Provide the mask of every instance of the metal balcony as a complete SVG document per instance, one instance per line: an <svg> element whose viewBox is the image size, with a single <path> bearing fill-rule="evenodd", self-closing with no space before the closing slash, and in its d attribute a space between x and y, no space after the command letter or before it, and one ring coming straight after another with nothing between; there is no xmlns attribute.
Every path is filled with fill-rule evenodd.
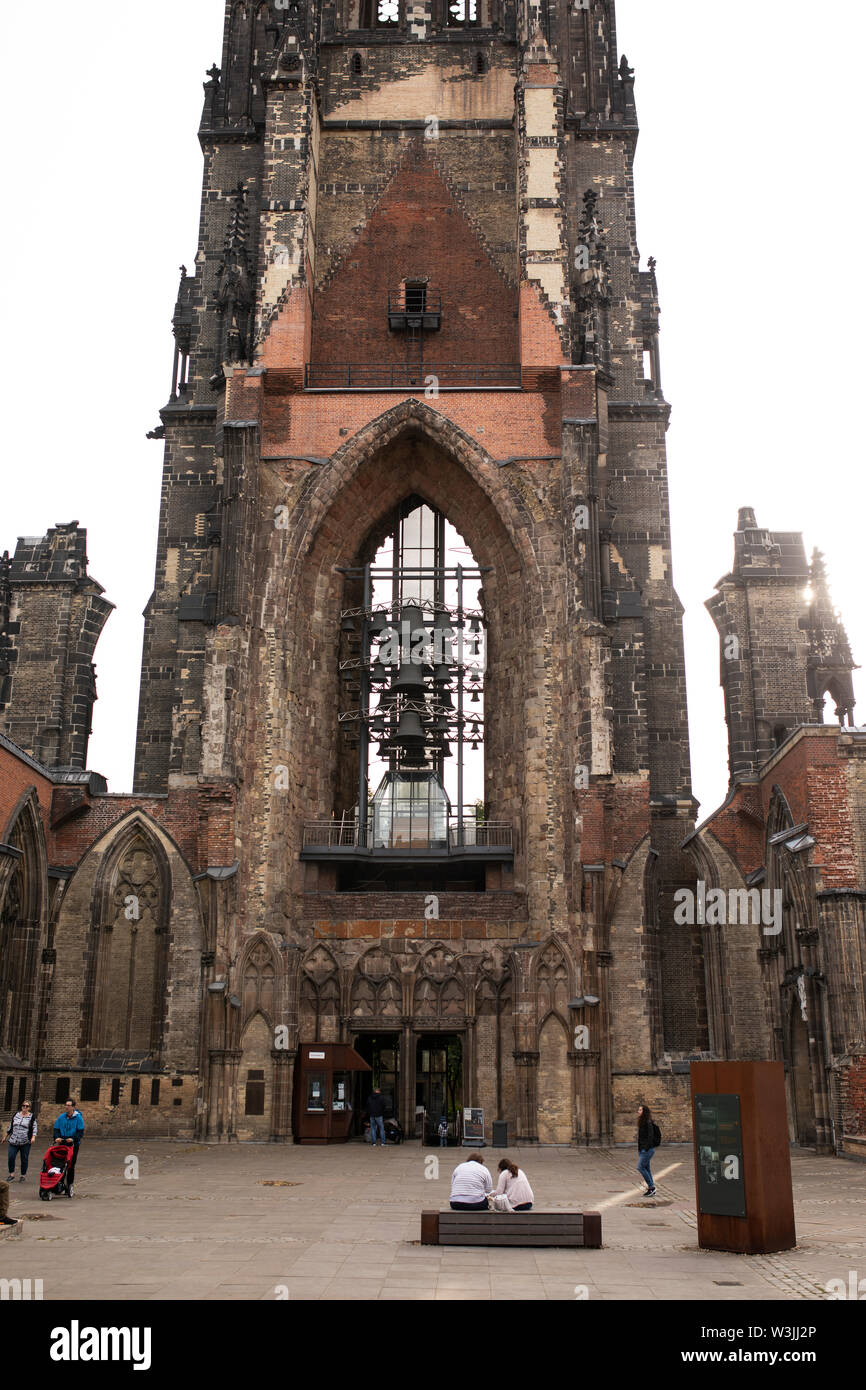
<svg viewBox="0 0 866 1390"><path fill-rule="evenodd" d="M304 822L301 860L336 860L347 862L363 859L396 862L424 861L449 862L460 859L512 862L514 857L513 828L509 822L476 819L475 807L467 807L462 819L454 810L447 817L422 814L375 816L372 806L366 825L360 829L355 816L323 822Z"/></svg>

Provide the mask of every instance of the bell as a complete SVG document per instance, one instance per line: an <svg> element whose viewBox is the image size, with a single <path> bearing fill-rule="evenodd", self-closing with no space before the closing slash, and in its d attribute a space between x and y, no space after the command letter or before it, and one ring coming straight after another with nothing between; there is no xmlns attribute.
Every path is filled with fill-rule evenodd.
<svg viewBox="0 0 866 1390"><path fill-rule="evenodd" d="M386 628L390 626L390 619L387 613L381 612L374 612L371 616L368 622L368 630L371 636L375 637L382 633Z"/></svg>
<svg viewBox="0 0 866 1390"><path fill-rule="evenodd" d="M431 727L432 732L437 733L448 733L449 721L444 715L439 715L434 718Z"/></svg>
<svg viewBox="0 0 866 1390"><path fill-rule="evenodd" d="M389 677L387 669L381 661L376 660L371 667L370 672L370 680L374 683L380 683L386 681Z"/></svg>
<svg viewBox="0 0 866 1390"><path fill-rule="evenodd" d="M452 756L451 745L447 742L443 742L440 746L438 750L443 758L448 758Z"/></svg>
<svg viewBox="0 0 866 1390"><path fill-rule="evenodd" d="M353 619L347 616L342 619L341 626L341 631L345 633L355 633L355 625Z"/></svg>
<svg viewBox="0 0 866 1390"><path fill-rule="evenodd" d="M446 709L453 709L453 701L452 692L448 689L441 693L436 695L436 701L440 706Z"/></svg>
<svg viewBox="0 0 866 1390"><path fill-rule="evenodd" d="M423 745L424 733L420 717L415 711L403 711L400 715L396 734L394 742L402 746L411 747L419 743Z"/></svg>
<svg viewBox="0 0 866 1390"><path fill-rule="evenodd" d="M392 683L391 690L393 694L402 694L414 699L422 699L424 695L424 681L421 667L412 663L405 663L400 669L398 674Z"/></svg>
<svg viewBox="0 0 866 1390"><path fill-rule="evenodd" d="M434 627L431 633L431 639L432 647L438 661L448 663L453 660L453 641L454 631L449 627Z"/></svg>
<svg viewBox="0 0 866 1390"><path fill-rule="evenodd" d="M403 606L401 612L401 622L409 624L409 629L410 633L417 628L423 627L424 623L424 613L416 600L409 599Z"/></svg>
<svg viewBox="0 0 866 1390"><path fill-rule="evenodd" d="M435 666L433 670L433 678L436 683L441 684L447 684L450 678L450 666L441 664Z"/></svg>

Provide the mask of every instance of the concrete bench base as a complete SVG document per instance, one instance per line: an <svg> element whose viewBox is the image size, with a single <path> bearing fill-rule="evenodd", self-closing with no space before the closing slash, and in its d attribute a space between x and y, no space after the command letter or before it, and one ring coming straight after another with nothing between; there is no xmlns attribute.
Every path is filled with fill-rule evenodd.
<svg viewBox="0 0 866 1390"><path fill-rule="evenodd" d="M5 1239L14 1239L19 1238L23 1235L24 1225L23 1220L15 1220L15 1225L0 1225L0 1240Z"/></svg>
<svg viewBox="0 0 866 1390"><path fill-rule="evenodd" d="M487 1246L531 1246L600 1248L602 1243L601 1214L589 1212L537 1210L519 1213L448 1211L422 1211L421 1224L421 1244L438 1245Z"/></svg>

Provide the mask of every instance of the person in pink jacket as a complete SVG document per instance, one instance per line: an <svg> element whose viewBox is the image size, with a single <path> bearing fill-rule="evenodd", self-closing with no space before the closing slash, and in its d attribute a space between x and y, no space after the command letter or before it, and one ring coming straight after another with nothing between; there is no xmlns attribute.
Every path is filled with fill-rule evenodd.
<svg viewBox="0 0 866 1390"><path fill-rule="evenodd" d="M524 1172L506 1157L498 1163L499 1177L493 1198L504 1197L507 1202L500 1204L505 1210L520 1211L528 1211L532 1209L534 1198L533 1192ZM495 1208L500 1205L494 1202Z"/></svg>

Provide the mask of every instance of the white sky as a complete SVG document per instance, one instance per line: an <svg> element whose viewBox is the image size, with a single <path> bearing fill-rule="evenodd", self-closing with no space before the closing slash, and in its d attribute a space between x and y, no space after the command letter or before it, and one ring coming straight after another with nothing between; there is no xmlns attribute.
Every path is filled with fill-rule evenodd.
<svg viewBox="0 0 866 1390"><path fill-rule="evenodd" d="M663 383L674 410L668 438L676 584L685 608L694 784L705 815L723 799L728 779L716 635L702 604L730 565L738 506L754 505L761 526L805 532L806 544L824 549L835 599L843 613L856 657L866 660L866 618L862 604L863 448L855 414L862 394L862 77L866 8L854 0L817 10L812 0L752 0L748 6L681 0L618 0L619 43L634 68L641 133L637 163L638 232L642 257L656 255L661 299ZM88 764L108 775L112 792L131 787L144 603L152 590L163 447L144 438L168 396L172 361L171 317L181 261L192 267L196 246L202 164L196 135L205 71L221 53L222 0L150 0L146 6L120 6L113 0L42 5L4 6L0 26L7 213L2 225L7 395L0 548L72 518L87 526L90 570L117 607L96 650L99 695Z"/></svg>

